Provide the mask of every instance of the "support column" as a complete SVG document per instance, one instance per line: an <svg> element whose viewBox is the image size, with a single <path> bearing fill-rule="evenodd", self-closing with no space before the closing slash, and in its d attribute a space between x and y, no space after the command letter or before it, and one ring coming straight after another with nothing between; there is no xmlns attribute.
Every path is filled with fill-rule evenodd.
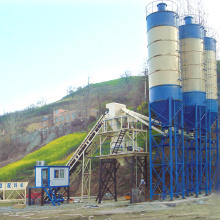
<svg viewBox="0 0 220 220"><path fill-rule="evenodd" d="M41 188L41 206L45 205L44 204L44 188Z"/></svg>
<svg viewBox="0 0 220 220"><path fill-rule="evenodd" d="M173 199L173 154L172 137L172 100L173 99L169 98L169 141L170 155L170 159L169 163L170 169L170 201L174 200Z"/></svg>
<svg viewBox="0 0 220 220"><path fill-rule="evenodd" d="M117 201L117 183L116 178L117 170L116 165L117 161L118 160L114 159L114 184L115 198L116 203Z"/></svg>
<svg viewBox="0 0 220 220"><path fill-rule="evenodd" d="M205 118L205 195L208 196L208 169L209 171L208 163L209 165L208 160L208 145L207 132L208 124L207 113L208 115L207 111L207 107L206 109Z"/></svg>
<svg viewBox="0 0 220 220"><path fill-rule="evenodd" d="M134 202L132 200L132 190L134 187L134 168L135 160L134 156L132 156L131 171L131 190L130 203Z"/></svg>
<svg viewBox="0 0 220 220"><path fill-rule="evenodd" d="M181 148L182 152L182 199L186 198L185 197L185 151L184 146L185 148L184 137L184 121L183 106L183 102L181 105L181 134L182 144Z"/></svg>
<svg viewBox="0 0 220 220"><path fill-rule="evenodd" d="M212 161L211 153L212 149L211 144L212 146L211 141L211 114L209 110L208 123L208 127L209 133L208 131L209 145L209 194L211 194L212 183L211 179L213 178L211 178L212 174L212 169L211 165Z"/></svg>
<svg viewBox="0 0 220 220"><path fill-rule="evenodd" d="M31 188L28 188L29 192L28 193L28 204L30 207L31 203Z"/></svg>
<svg viewBox="0 0 220 220"><path fill-rule="evenodd" d="M153 184L152 169L153 162L152 161L152 156L153 158L152 151L152 129L151 114L151 108L150 101L148 107L149 105L149 148L150 164L150 168L149 166L150 172L150 199L152 202L153 198Z"/></svg>
<svg viewBox="0 0 220 220"><path fill-rule="evenodd" d="M195 157L196 168L195 183L196 187L195 192L195 197L198 197L198 172L199 171L198 168L198 107L196 104L195 109L195 155L196 159Z"/></svg>
<svg viewBox="0 0 220 220"><path fill-rule="evenodd" d="M144 157L144 168L145 176L144 177L145 185L147 188L149 184L148 181L148 164L147 157L148 156Z"/></svg>
<svg viewBox="0 0 220 220"><path fill-rule="evenodd" d="M98 202L100 205L102 198L101 192L102 188L102 159L100 159L100 175L99 188Z"/></svg>
<svg viewBox="0 0 220 220"><path fill-rule="evenodd" d="M217 168L216 166L217 178L217 184L216 189L218 193L220 189L220 179L219 174L220 176L219 171L219 126L218 122L219 124L219 118L217 114L216 129L216 143L217 141L216 146L216 152L217 150L216 155L217 153L216 158L217 156L216 161L217 159L216 164Z"/></svg>
<svg viewBox="0 0 220 220"><path fill-rule="evenodd" d="M67 203L69 203L70 199L70 187L67 187Z"/></svg>

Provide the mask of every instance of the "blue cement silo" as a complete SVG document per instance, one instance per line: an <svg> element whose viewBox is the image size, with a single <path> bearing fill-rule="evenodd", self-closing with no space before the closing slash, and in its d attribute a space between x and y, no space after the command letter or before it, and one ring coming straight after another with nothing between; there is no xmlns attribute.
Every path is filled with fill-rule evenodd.
<svg viewBox="0 0 220 220"><path fill-rule="evenodd" d="M175 12L166 10L167 4L163 3L157 4L158 11L149 14L146 19L147 23L148 51L148 62L149 84L149 100L153 109L154 109L158 119L160 120L163 126L169 126L169 114L171 114L171 118L175 114L181 105L182 97L180 83L179 55L178 50L178 31L177 20L178 16ZM175 105L175 109L171 112L169 110L169 99L176 101ZM173 102L172 105L173 108Z"/></svg>
<svg viewBox="0 0 220 220"><path fill-rule="evenodd" d="M218 113L218 94L217 79L217 75L216 52L216 40L213 38L209 37L205 37L204 40L205 52L206 80L206 97L207 109L209 113L210 111L210 116L211 124L213 123Z"/></svg>
<svg viewBox="0 0 220 220"><path fill-rule="evenodd" d="M216 51L216 40L211 37L204 37L205 57L205 61L206 91L207 113L207 122L205 123L207 126L207 135L208 133L207 142L207 149L208 155L207 159L208 167L206 177L208 180L208 184L207 182L208 187L207 192L211 193L212 190L215 189L219 190L219 144L218 111L218 97L217 74Z"/></svg>
<svg viewBox="0 0 220 220"><path fill-rule="evenodd" d="M181 53L181 61L182 83L183 98L184 114L184 118L186 126L188 130L195 130L195 128L198 124L201 118L205 111L206 103L205 83L204 62L204 46L203 41L204 33L204 29L201 25L193 23L193 17L188 16L184 18L185 22L185 25L180 26L179 29L180 49Z"/></svg>
<svg viewBox="0 0 220 220"><path fill-rule="evenodd" d="M177 5L171 1L164 1L160 3L152 2L146 7L147 15L146 19L147 23L148 55L149 92L149 143L150 165L150 199L152 200L154 196L160 196L164 200L168 194L171 201L174 197L172 196L181 194L184 198L184 174L183 170L184 164L183 139L183 118L182 97L179 62L179 31L177 22L178 20L178 14L172 9ZM152 129L152 125L155 126L160 125L165 135L157 134L153 134ZM167 181L166 177L169 177L169 181ZM162 191L157 191L159 187Z"/></svg>

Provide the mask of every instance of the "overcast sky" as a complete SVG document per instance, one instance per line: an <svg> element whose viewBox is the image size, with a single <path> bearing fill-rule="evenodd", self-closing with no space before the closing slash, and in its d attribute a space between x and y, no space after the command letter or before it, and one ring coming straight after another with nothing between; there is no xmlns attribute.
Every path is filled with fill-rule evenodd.
<svg viewBox="0 0 220 220"><path fill-rule="evenodd" d="M58 100L65 96L67 87L70 86L77 87L86 85L88 80L88 75L90 78L90 83L95 83L118 78L125 70L130 70L133 76L141 73L143 64L147 54L146 41L146 35L145 6L152 1L140 0L13 0L0 0L0 72L1 76L0 109L0 114L23 109L36 102L44 98L50 103ZM220 27L219 20L219 10L220 2L213 0L205 0L204 3L209 13L209 22L218 32Z"/></svg>

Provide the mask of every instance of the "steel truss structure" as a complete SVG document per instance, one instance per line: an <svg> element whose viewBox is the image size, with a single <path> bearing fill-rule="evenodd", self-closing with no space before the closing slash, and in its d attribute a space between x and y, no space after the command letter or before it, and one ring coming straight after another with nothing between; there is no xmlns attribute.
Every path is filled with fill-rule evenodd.
<svg viewBox="0 0 220 220"><path fill-rule="evenodd" d="M150 199L160 198L164 200L168 197L173 200L174 196L177 197L181 194L182 198L193 195L197 197L202 193L209 194L214 190L219 190L219 148L218 117L217 113L212 123L211 122L211 113L206 111L208 109L201 106L196 106L192 117L195 121L187 121L184 117L184 111L188 110L183 108L181 103L178 109L175 106L176 100L169 99L165 109L163 110L168 112L167 122L164 118L161 120L163 116L156 111L153 106L149 102L149 146L150 168ZM161 126L165 134L164 135L152 133L152 126Z"/></svg>
<svg viewBox="0 0 220 220"><path fill-rule="evenodd" d="M170 99L166 103L167 108L165 107L163 112L158 113L154 108L150 102L149 105L149 141L150 171L150 199L158 198L165 199L169 195L171 201L175 195L177 198L180 194L184 199L185 195L185 183L184 160L184 144L183 121L183 113L182 102ZM152 131L152 126L161 126L163 131L164 131L165 135L158 134ZM162 115L164 112L168 112L167 119Z"/></svg>
<svg viewBox="0 0 220 220"><path fill-rule="evenodd" d="M113 155L106 158L100 158L100 174L99 189L99 193L96 200L100 203L106 193L110 193L116 202L117 200L117 172L121 164L117 161L119 160L123 157L125 160L130 169L130 178L131 176L130 183L131 189L133 188L137 188L141 178L145 180L144 181L146 184L148 180L147 177L147 154L145 153L140 154L136 153L131 154L133 155L117 155L113 156ZM131 204L132 202L132 195L131 197Z"/></svg>
<svg viewBox="0 0 220 220"><path fill-rule="evenodd" d="M218 113L211 124L211 116L209 111L208 116L208 136L207 140L208 144L208 167L209 165L208 172L209 170L208 177L208 192L211 193L213 189L219 191L220 184L219 181L219 126L218 121L219 123Z"/></svg>
<svg viewBox="0 0 220 220"><path fill-rule="evenodd" d="M49 186L47 187L29 187L28 196L28 204L29 206L32 205L32 189L36 190L40 190L40 195L41 193L40 200L40 205L42 206L46 203L47 203L51 202L55 207L56 205L56 204L60 206L61 205L59 204L64 202L64 198L62 194L59 193L61 187ZM69 202L70 194L70 190L69 187L62 187L66 193L67 201L68 204Z"/></svg>
<svg viewBox="0 0 220 220"><path fill-rule="evenodd" d="M203 191L207 191L208 187L207 182L208 165L207 160L208 153L207 148L207 116L206 109L202 106L198 106L196 105L194 110L191 116L194 120L191 121L184 119L187 136L185 138L185 174L186 185L185 183L186 189L186 196L189 196L195 194L196 198ZM187 112L187 107L183 110Z"/></svg>

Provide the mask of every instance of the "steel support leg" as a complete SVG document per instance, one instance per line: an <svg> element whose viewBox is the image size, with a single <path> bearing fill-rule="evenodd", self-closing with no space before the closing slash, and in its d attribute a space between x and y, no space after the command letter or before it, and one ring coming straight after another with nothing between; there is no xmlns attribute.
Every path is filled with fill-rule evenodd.
<svg viewBox="0 0 220 220"><path fill-rule="evenodd" d="M150 163L150 168L149 166L150 170L150 199L152 202L153 198L153 182L152 171L153 167L152 169L153 164L152 159L153 155L152 154L152 129L151 114L151 106L149 102L149 147Z"/></svg>
<svg viewBox="0 0 220 220"><path fill-rule="evenodd" d="M102 161L100 158L100 175L99 188L98 202L100 205L102 198L102 191L101 193L102 187Z"/></svg>
<svg viewBox="0 0 220 220"><path fill-rule="evenodd" d="M116 179L117 175L115 174L117 174L117 170L116 165L117 161L118 160L114 159L114 181L113 179L114 183L114 189L115 193L114 191L115 196L115 200L117 203L117 183Z"/></svg>
<svg viewBox="0 0 220 220"><path fill-rule="evenodd" d="M196 150L195 154L196 160L195 159L196 165L195 163L196 169L196 175L195 179L196 183L195 181L196 188L195 193L196 197L198 197L198 184L199 186L198 181L198 107L196 104L195 109L195 152Z"/></svg>
<svg viewBox="0 0 220 220"><path fill-rule="evenodd" d="M172 202L173 198L173 154L172 137L172 101L170 97L169 100L169 141L170 155L170 159L169 163L170 169L170 199Z"/></svg>
<svg viewBox="0 0 220 220"><path fill-rule="evenodd" d="M41 188L41 206L45 205L44 204L44 188Z"/></svg>
<svg viewBox="0 0 220 220"><path fill-rule="evenodd" d="M31 203L31 188L29 188L28 197L28 204L30 207Z"/></svg>

